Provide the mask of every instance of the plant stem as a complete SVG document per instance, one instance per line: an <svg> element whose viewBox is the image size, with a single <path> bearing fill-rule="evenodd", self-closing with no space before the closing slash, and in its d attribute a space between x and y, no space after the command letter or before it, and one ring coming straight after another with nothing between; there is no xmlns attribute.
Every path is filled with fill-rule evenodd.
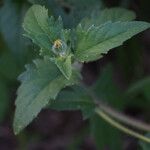
<svg viewBox="0 0 150 150"><path fill-rule="evenodd" d="M145 136L134 131L130 129L129 129L115 120L112 118L114 118L125 124L129 125L133 127L135 127L142 130L149 131L150 131L150 126L144 123L137 120L131 118L119 112L118 112L112 108L107 106L103 102L98 99L91 89L89 89L84 85L82 85L82 86L93 99L97 105L97 108L95 110L96 113L100 116L106 121L113 126L117 128L125 133L126 133L137 138L149 143L150 143L150 138L145 137Z"/></svg>
<svg viewBox="0 0 150 150"><path fill-rule="evenodd" d="M101 103L100 105L99 103L99 106L101 109L102 110L108 114L112 117L127 125L129 125L136 128L144 131L148 131L149 133L150 129L150 125L147 124L135 119L125 115L125 114L122 113L117 111L114 109L108 106L105 106L105 105Z"/></svg>
<svg viewBox="0 0 150 150"><path fill-rule="evenodd" d="M108 106L101 101L103 100L99 100L96 96L92 91L92 90L89 89L84 86L84 87L87 92L92 98L98 106L99 107L105 112L111 116L112 117L122 122L122 123L126 123L125 124L141 130L146 131L150 131L150 125L140 121L132 118L128 116L127 116L124 114L113 109L112 107Z"/></svg>
<svg viewBox="0 0 150 150"><path fill-rule="evenodd" d="M103 101L98 99L95 94L91 89L89 89L84 85L82 85L82 86L92 98L98 106L99 107L105 112L111 116L112 117L120 121L120 122L125 123L125 124L133 127L144 131L148 131L149 133L150 129L150 125L140 121L132 118L128 116L127 116L124 114L117 111L111 107L106 105Z"/></svg>
<svg viewBox="0 0 150 150"><path fill-rule="evenodd" d="M130 129L129 129L121 124L114 120L108 115L99 108L96 108L95 111L98 115L111 125L124 132L125 133L130 135L143 141L146 142L150 143L150 138L148 138L144 136L143 135L136 132Z"/></svg>

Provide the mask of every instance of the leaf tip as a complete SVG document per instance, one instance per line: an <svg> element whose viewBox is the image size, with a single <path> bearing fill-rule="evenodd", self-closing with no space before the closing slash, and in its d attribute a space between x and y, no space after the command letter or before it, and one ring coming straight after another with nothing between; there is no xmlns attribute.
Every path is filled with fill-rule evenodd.
<svg viewBox="0 0 150 150"><path fill-rule="evenodd" d="M22 129L22 127L17 125L15 121L14 122L13 127L13 131L15 135L18 135Z"/></svg>

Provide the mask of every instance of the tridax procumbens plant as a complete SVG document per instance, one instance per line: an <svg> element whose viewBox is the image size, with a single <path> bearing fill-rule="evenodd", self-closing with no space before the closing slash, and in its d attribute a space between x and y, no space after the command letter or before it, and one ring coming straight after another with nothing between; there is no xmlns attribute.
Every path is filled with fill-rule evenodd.
<svg viewBox="0 0 150 150"><path fill-rule="evenodd" d="M150 139L125 127L123 124L125 124L148 131L150 130L149 126L119 113L105 104L98 100L94 92L93 88L88 88L81 82L82 78L80 72L83 63L94 61L101 58L112 48L122 45L123 42L135 35L149 28L150 24L142 21L131 21L135 19L135 14L128 10L121 8L106 9L97 14L96 14L91 17L84 18L74 29L64 29L61 17L55 20L52 16L48 17L48 11L45 7L38 5L33 5L26 14L23 25L25 31L24 35L32 40L40 48L39 53L39 58L35 60L34 59L32 64L26 65L26 71L19 76L21 83L17 93L15 117L14 120L14 131L16 135L29 124L38 114L44 107L48 106L51 108L58 110L81 110L84 118L91 118L93 113L97 113L103 119L113 126L129 134L148 142L150 142Z"/></svg>

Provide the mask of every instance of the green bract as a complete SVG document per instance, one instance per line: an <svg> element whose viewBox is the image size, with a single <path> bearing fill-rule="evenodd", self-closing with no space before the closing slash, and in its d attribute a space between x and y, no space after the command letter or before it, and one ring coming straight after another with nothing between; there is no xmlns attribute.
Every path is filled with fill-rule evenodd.
<svg viewBox="0 0 150 150"><path fill-rule="evenodd" d="M79 71L76 71L74 63L87 62L96 60L100 58L105 54L111 49L121 45L122 43L138 33L147 29L150 27L149 23L137 21L131 21L136 18L134 13L125 9L119 8L106 9L99 13L92 16L88 18L83 19L79 25L74 29L64 29L61 17L57 19L48 16L48 11L46 8L39 5L33 5L28 11L26 15L24 20L23 27L25 31L24 35L31 39L40 48L39 53L41 59L36 59L33 64L26 66L26 70L19 78L21 85L18 90L17 94L16 105L16 109L14 123L14 130L16 134L18 133L32 121L45 106L49 104L50 108L54 108L60 110L81 109L85 118L89 117L92 113L95 107L94 103L91 99L91 97L87 97L84 90L79 86L75 88L71 88L71 92L64 91L59 95L57 100L53 101L57 96L62 89L68 86L79 83L80 77ZM105 89L105 86L100 88Z"/></svg>

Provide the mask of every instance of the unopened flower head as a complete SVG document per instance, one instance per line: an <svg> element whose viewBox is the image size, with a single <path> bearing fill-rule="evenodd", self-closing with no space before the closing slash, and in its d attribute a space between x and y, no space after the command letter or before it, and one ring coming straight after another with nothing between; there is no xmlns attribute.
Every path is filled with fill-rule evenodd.
<svg viewBox="0 0 150 150"><path fill-rule="evenodd" d="M56 40L55 40L52 47L52 51L57 55L61 56L65 56L67 51L67 47L66 43L59 39L58 39Z"/></svg>

